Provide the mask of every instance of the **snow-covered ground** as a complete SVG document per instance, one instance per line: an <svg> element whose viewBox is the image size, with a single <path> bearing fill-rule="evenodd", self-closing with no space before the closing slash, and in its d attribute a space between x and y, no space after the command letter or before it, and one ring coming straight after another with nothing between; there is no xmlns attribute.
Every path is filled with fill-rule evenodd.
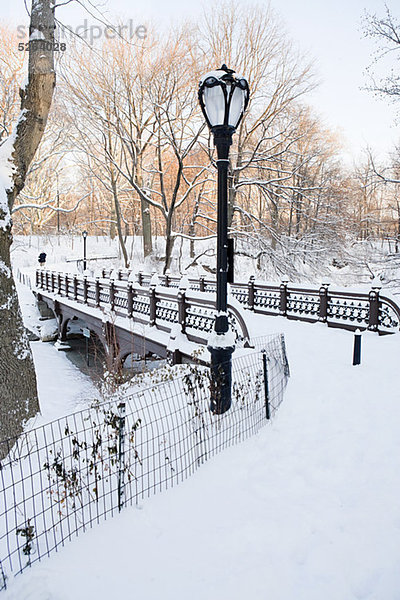
<svg viewBox="0 0 400 600"><path fill-rule="evenodd" d="M302 282L316 286L327 281L338 287L346 286L363 291L370 291L372 282L383 285L383 291L400 294L400 280L398 274L400 261L397 255L388 255L389 247L367 241L363 241L343 249L344 258L338 261L333 253L320 262L319 267L311 268L300 259L291 271L297 275L291 280L297 283ZM73 272L82 268L83 248L83 241L81 236L66 235L54 236L15 236L12 253L13 263L21 268L34 270L38 265L38 254L43 251L47 254L46 266L52 269L58 269ZM204 254L213 242L196 241L196 254L200 256L195 266L188 267L194 261L189 256L189 240L182 240L175 243L171 268L172 274L186 273L193 277L202 275L210 279L210 268L215 266L215 254L208 255ZM97 236L88 236L87 241L88 270L123 266L118 240ZM128 238L126 242L131 268L135 271L142 270L149 273L154 270L161 274L164 264L163 260L165 239L160 237L153 240L154 252L152 256L142 260L142 240L140 236ZM248 281L250 275L254 275L258 279L279 284L281 277L275 271L271 261L265 260L260 271L256 268L257 260L244 256L235 256L235 281Z"/></svg>
<svg viewBox="0 0 400 600"><path fill-rule="evenodd" d="M154 497L136 507L126 507L120 515L92 529L49 558L9 581L9 589L3 593L4 600L105 600L112 598L219 600L267 600L398 600L400 596L400 434L400 374L398 366L400 335L381 337L369 332L363 335L361 366L352 367L352 333L273 317L249 315L250 325L261 335L284 331L292 376L284 400L274 420L253 438L216 456L178 487ZM70 412L97 393L90 380L77 370L63 353L59 353L49 344L34 342L33 346L43 415L36 424ZM19 286L26 317L31 323L36 319L32 296L26 287Z"/></svg>
<svg viewBox="0 0 400 600"><path fill-rule="evenodd" d="M41 410L41 415L37 416L31 425L36 427L45 422L49 422L59 417L81 409L86 406L92 401L99 398L99 393L89 376L80 372L63 353L56 350L52 344L37 341L31 343L37 374L38 388ZM18 293L25 324L33 333L39 333L40 328L49 321L39 321L40 315L33 295L26 285L17 284Z"/></svg>
<svg viewBox="0 0 400 600"><path fill-rule="evenodd" d="M261 334L284 331L292 375L283 403L274 420L255 437L220 454L178 487L154 497L137 507L128 507L118 516L84 534L57 553L11 581L3 600L107 600L112 597L177 600L184 598L230 600L245 598L283 600L397 600L400 596L400 502L400 376L398 366L400 335L381 337L371 333L363 334L362 365L351 366L353 334L319 324L311 325L251 315L252 324ZM97 392L89 380L49 344L33 343L44 420L72 411ZM23 302L35 316L32 301L26 288L21 288Z"/></svg>

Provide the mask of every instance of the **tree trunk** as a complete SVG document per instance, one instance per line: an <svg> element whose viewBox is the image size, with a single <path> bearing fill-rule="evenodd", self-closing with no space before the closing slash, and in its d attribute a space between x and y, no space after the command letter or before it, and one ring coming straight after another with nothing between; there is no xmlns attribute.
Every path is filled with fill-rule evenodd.
<svg viewBox="0 0 400 600"><path fill-rule="evenodd" d="M39 411L39 405L36 386L36 379L33 361L28 339L23 324L14 281L11 273L10 250L12 239L10 229L6 230L0 229L0 320L1 324L0 333L0 441L10 438L15 438L21 433L25 422ZM0 459L4 458L8 450L0 445Z"/></svg>
<svg viewBox="0 0 400 600"><path fill-rule="evenodd" d="M123 234L122 229L122 225L121 210L118 196L116 180L113 171L111 171L111 182L113 194L114 206L116 221L118 237L120 246L124 259L124 264L125 268L129 268L129 261Z"/></svg>
<svg viewBox="0 0 400 600"><path fill-rule="evenodd" d="M204 186L203 185L196 198L192 215L191 221L189 225L189 235L194 238L195 236L195 226L199 211L200 201ZM190 241L190 258L195 258L195 244L194 239L192 239Z"/></svg>
<svg viewBox="0 0 400 600"><path fill-rule="evenodd" d="M110 222L109 233L111 240L114 240L116 236L116 215L115 210L114 197L113 199L110 208Z"/></svg>
<svg viewBox="0 0 400 600"><path fill-rule="evenodd" d="M292 230L293 212L293 197L290 203L290 209L288 227L288 236L290 237L292 234Z"/></svg>
<svg viewBox="0 0 400 600"><path fill-rule="evenodd" d="M0 203L0 389L0 440L7 438L14 438L20 434L26 421L37 413L39 409L34 366L28 339L23 324L10 262L10 248L12 241L10 214L16 198L24 186L27 172L44 132L51 104L55 81L53 52L54 42L54 0L32 0L30 34L36 32L35 38L41 37L43 42L30 43L28 74L28 83L25 89L20 91L22 112L16 128L14 141L8 152L8 157L13 168L12 177L6 186L7 206ZM4 458L7 449L3 447L0 452ZM12 143L10 138L5 143ZM0 200L3 194L1 189Z"/></svg>
<svg viewBox="0 0 400 600"><path fill-rule="evenodd" d="M297 193L296 197L295 206L295 218L296 216L295 226L296 238L299 239L300 237L300 226L302 210L302 201L301 194Z"/></svg>
<svg viewBox="0 0 400 600"><path fill-rule="evenodd" d="M163 272L165 274L170 267L172 256L172 252L174 244L176 237L171 236L172 226L172 213L168 213L166 224L166 237L165 256L165 260Z"/></svg>
<svg viewBox="0 0 400 600"><path fill-rule="evenodd" d="M279 233L279 213L278 206L276 201L271 199L270 202L271 226L271 247L274 252L276 249L277 240Z"/></svg>
<svg viewBox="0 0 400 600"><path fill-rule="evenodd" d="M141 198L141 209L142 227L143 243L143 247L144 257L149 256L152 252L152 237L151 224L150 205L145 199Z"/></svg>
<svg viewBox="0 0 400 600"><path fill-rule="evenodd" d="M153 250L152 245L152 232L150 208L150 204L141 196L140 200L141 212L142 227L143 249L144 259L151 254ZM138 188L141 190L143 189L143 173L142 158L139 154L137 161L135 177L135 182Z"/></svg>

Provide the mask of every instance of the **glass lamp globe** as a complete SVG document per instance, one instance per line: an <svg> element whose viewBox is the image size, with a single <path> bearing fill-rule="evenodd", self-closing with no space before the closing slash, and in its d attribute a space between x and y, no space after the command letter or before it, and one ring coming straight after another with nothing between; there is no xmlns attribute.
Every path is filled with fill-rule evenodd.
<svg viewBox="0 0 400 600"><path fill-rule="evenodd" d="M217 127L225 127L234 131L238 126L242 118L249 101L249 88L247 80L243 77L235 75L235 72L223 65L221 69L207 73L200 82L199 93L199 101L206 121L211 130Z"/></svg>

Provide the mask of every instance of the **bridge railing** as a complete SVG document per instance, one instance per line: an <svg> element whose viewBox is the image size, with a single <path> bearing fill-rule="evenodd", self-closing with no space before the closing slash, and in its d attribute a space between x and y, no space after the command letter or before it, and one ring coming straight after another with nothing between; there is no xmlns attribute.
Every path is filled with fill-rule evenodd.
<svg viewBox="0 0 400 600"><path fill-rule="evenodd" d="M94 278L78 275L38 269L36 273L36 286L38 290L49 292L92 307L101 308L109 308L119 316L132 318L141 323L152 326L156 326L163 331L170 332L174 324L179 324L182 332L187 334L189 340L199 343L204 343L212 329L215 321L215 303L209 295L199 292L188 292L184 289L179 289L178 293L172 290L162 289L155 285L144 286L120 280ZM240 312L236 307L228 304L228 313L232 329L236 332L237 338L241 340L249 340L249 334L246 324Z"/></svg>
<svg viewBox="0 0 400 600"><path fill-rule="evenodd" d="M291 285L285 280L279 285L271 285L256 281L252 275L247 283L235 283L230 286L232 296L246 308L255 312L267 315L275 315L310 322L324 322L331 326L352 330L361 329L367 329L381 333L392 333L399 330L400 324L400 308L394 300L380 293L380 287L374 287L367 293L335 290L331 289L329 284L324 284L317 288ZM215 292L217 282L201 277L197 280L188 278L190 289L206 292ZM132 278L132 273L128 270L121 270L103 269L102 274L104 278L114 278L119 281L127 281ZM169 275L158 275L160 284L169 287L179 287L180 278ZM137 282L143 286L149 286L153 276L139 271L136 275Z"/></svg>
<svg viewBox="0 0 400 600"><path fill-rule="evenodd" d="M245 308L257 313L268 315L284 316L288 318L310 322L320 321L332 326L352 330L367 329L381 333L393 333L400 329L400 308L394 300L380 293L380 287L374 287L367 293L331 289L330 284L324 284L317 288L290 285L286 280L279 285L272 285L259 282L252 276L247 283L235 283L230 286L232 296ZM115 287L129 288L130 283L135 288L132 278L132 273L127 270L117 270L103 269L102 273L103 279L114 282ZM215 292L216 286L215 281L201 278L188 280L189 289L196 292ZM168 275L158 275L159 286L170 288L179 288L181 278ZM150 288L152 275L140 272L135 275L137 284L146 298L143 288ZM201 326L207 327L203 331L210 331L212 316L203 315L197 319ZM172 311L158 309L158 315L163 314L171 321ZM156 302L160 297L161 305L169 300L167 292L163 299L157 291ZM186 314L192 322L196 321L188 305ZM213 302L208 302L204 296L201 302L202 306L213 306ZM41 280L47 281L45 271L37 271ZM193 312L198 313L198 304L192 303L197 307ZM240 321L240 317L235 317L236 321ZM63 290L66 284L62 284Z"/></svg>

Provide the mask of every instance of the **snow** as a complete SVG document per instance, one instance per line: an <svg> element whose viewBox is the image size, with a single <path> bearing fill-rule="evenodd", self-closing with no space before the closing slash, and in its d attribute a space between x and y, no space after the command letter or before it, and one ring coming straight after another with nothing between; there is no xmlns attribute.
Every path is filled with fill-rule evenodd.
<svg viewBox="0 0 400 600"><path fill-rule="evenodd" d="M40 337L42 342L52 341L56 339L58 332L58 325L56 319L47 319L41 327L40 332Z"/></svg>
<svg viewBox="0 0 400 600"><path fill-rule="evenodd" d="M179 486L153 497L81 535L59 551L8 582L9 590L3 593L4 600L88 600L108 600L113 597L174 600L182 599L257 600L398 600L400 587L399 557L400 553L400 413L399 334L382 336L366 331L362 337L362 365L351 366L354 334L318 323L308 324L272 317L248 314L249 328L260 336L283 331L292 372L284 401L274 419L253 438L216 456ZM89 380L49 344L31 343L37 369L42 416L37 419L37 424L75 410L97 392ZM32 324L36 317L30 290L18 285L25 316Z"/></svg>
<svg viewBox="0 0 400 600"><path fill-rule="evenodd" d="M45 38L45 37L41 31L34 29L31 34L29 39L32 41L33 40L44 40Z"/></svg>
<svg viewBox="0 0 400 600"><path fill-rule="evenodd" d="M151 277L150 282L150 286L152 286L156 287L160 285L160 280L158 274L155 272L154 272Z"/></svg>
<svg viewBox="0 0 400 600"><path fill-rule="evenodd" d="M11 188L12 184L12 170L13 168L10 162L12 152L15 139L15 135L16 127L14 130L14 134L10 135L0 146L0 181L1 187L6 190Z"/></svg>
<svg viewBox="0 0 400 600"><path fill-rule="evenodd" d="M168 343L167 349L172 352L179 350L182 346L187 340L186 336L181 332L182 326L178 323L173 323L171 327L171 331Z"/></svg>
<svg viewBox="0 0 400 600"><path fill-rule="evenodd" d="M131 283L137 283L137 275L136 271L131 271L128 278L128 282Z"/></svg>
<svg viewBox="0 0 400 600"><path fill-rule="evenodd" d="M178 286L180 290L186 290L190 288L189 277L188 279L187 275L182 276L179 283L179 286Z"/></svg>
<svg viewBox="0 0 400 600"><path fill-rule="evenodd" d="M11 272L9 267L1 260L0 261L0 274L6 277L6 278L10 278L11 276Z"/></svg>
<svg viewBox="0 0 400 600"><path fill-rule="evenodd" d="M285 400L273 422L252 439L225 452L207 463L191 478L178 487L150 499L137 507L128 507L120 515L84 534L57 553L10 582L10 590L3 595L5 600L75 599L125 597L133 592L139 598L176 598L236 600L243 598L285 600L397 599L400 582L398 559L400 548L400 508L397 501L400 479L400 440L399 379L396 368L400 336L380 337L368 332L364 336L364 363L355 369L351 364L352 335L347 332L273 318L258 318L261 330L284 330L293 374Z"/></svg>
<svg viewBox="0 0 400 600"><path fill-rule="evenodd" d="M218 333L214 331L211 334L208 340L208 347L217 349L226 348L235 348L236 337L234 332L230 329L225 333Z"/></svg>
<svg viewBox="0 0 400 600"><path fill-rule="evenodd" d="M63 353L57 351L52 345L39 341L30 343L34 359L37 376L39 399L41 414L32 420L30 426L39 426L62 416L81 409L100 397L99 392L89 377L80 372L68 359ZM39 321L40 316L33 296L28 288L16 282L22 312L25 326L39 335L41 327L49 327L48 323L53 323L52 319L43 323Z"/></svg>
<svg viewBox="0 0 400 600"><path fill-rule="evenodd" d="M386 296L390 288L395 295L400 290L396 287L395 256L388 256L388 246L383 247L371 242L359 242L349 250L346 259L350 263L342 268L332 267L332 252L325 262L321 262L317 273L301 261L296 266L297 275L289 284L289 288L293 286L305 289L312 287L317 289L329 279L331 288L335 291L356 291L368 293L371 289L371 272L378 273L383 286L381 293ZM43 251L47 253L47 266L70 272L81 272L83 253L82 235L15 236L14 252L23 267L37 267L37 254L26 252L25 245L36 246L37 252ZM200 262L188 268L193 261L190 257L189 240L183 238L180 243L175 243L172 257L171 274L185 273L191 278L205 277L211 279L210 268L215 266L215 256L208 240L196 241L196 252L202 255ZM90 235L87 239L87 257L89 270L98 272L102 267L119 269L123 265L117 238L113 240L99 236ZM153 238L154 254L143 260L143 245L141 236L129 236L126 241L131 268L137 272L152 273L154 269L161 275L164 266L165 238L161 236ZM235 262L235 281L248 282L250 275L254 273L256 281L278 285L283 278L281 270L278 275L272 261L263 261L262 270L255 269L256 260L243 256L238 256Z"/></svg>
<svg viewBox="0 0 400 600"><path fill-rule="evenodd" d="M13 136L8 137L0 147L0 228L5 229L10 226L11 218L8 204L8 200L6 191L12 187L12 167L9 161L11 154L14 141Z"/></svg>
<svg viewBox="0 0 400 600"><path fill-rule="evenodd" d="M9 212L7 195L5 188L0 175L0 229L6 230L10 226L11 222L11 217Z"/></svg>
<svg viewBox="0 0 400 600"><path fill-rule="evenodd" d="M5 229L10 226L11 219L6 191L13 187L13 172L15 168L11 161L18 124L19 123L26 118L27 109L23 109L20 113L18 121L14 128L12 133L0 146L0 228Z"/></svg>

